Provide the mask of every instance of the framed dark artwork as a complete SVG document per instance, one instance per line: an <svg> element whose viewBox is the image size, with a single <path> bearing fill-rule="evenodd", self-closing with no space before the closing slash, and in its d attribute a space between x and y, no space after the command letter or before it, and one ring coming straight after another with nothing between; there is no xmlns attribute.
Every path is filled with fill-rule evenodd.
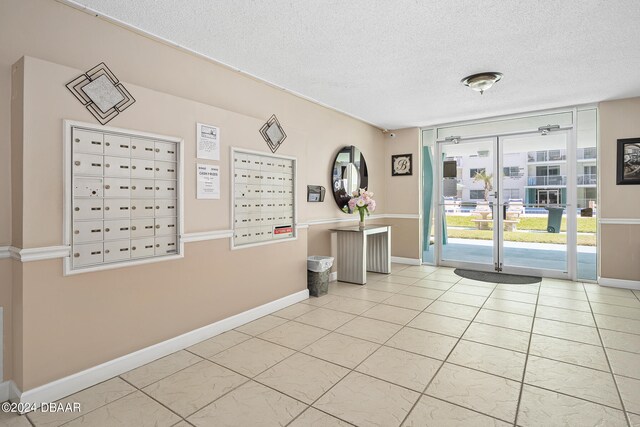
<svg viewBox="0 0 640 427"><path fill-rule="evenodd" d="M617 185L640 185L640 138L631 138L627 139L617 139Z"/></svg>
<svg viewBox="0 0 640 427"><path fill-rule="evenodd" d="M392 167L392 176L408 176L412 175L412 154L403 154L399 155L391 155Z"/></svg>
<svg viewBox="0 0 640 427"><path fill-rule="evenodd" d="M66 86L73 95L78 99L96 119L101 125L105 125L123 111L132 105L136 101L133 97L127 90L105 63L101 63L69 82Z"/></svg>

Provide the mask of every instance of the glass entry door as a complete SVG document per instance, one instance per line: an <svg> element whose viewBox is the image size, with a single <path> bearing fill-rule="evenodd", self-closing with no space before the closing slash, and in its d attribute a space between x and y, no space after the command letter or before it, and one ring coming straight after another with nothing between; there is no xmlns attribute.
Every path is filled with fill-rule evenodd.
<svg viewBox="0 0 640 427"><path fill-rule="evenodd" d="M438 143L440 188L439 214L442 226L438 260L441 265L507 273L542 275L549 277L567 278L570 254L568 237L575 224L575 216L567 215L568 200L574 195L568 189L573 181L568 178L571 174L567 157L569 134L565 129L544 134L538 133L520 134L511 136L443 141Z"/></svg>

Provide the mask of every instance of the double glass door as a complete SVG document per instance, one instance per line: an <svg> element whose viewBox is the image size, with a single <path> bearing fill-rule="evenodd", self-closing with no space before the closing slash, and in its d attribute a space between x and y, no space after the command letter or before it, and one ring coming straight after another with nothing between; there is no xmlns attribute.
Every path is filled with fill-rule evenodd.
<svg viewBox="0 0 640 427"><path fill-rule="evenodd" d="M440 197L438 214L442 224L442 237L439 241L439 264L444 265L510 273L543 275L549 277L568 278L570 262L569 238L576 218L567 215L567 202L573 196L570 175L569 142L569 132L563 129L545 134L532 133L509 136L455 140L438 142Z"/></svg>

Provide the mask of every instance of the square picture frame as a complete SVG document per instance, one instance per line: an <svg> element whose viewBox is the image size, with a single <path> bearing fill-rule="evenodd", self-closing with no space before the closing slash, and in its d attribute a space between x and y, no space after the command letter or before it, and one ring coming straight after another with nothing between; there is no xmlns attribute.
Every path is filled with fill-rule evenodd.
<svg viewBox="0 0 640 427"><path fill-rule="evenodd" d="M411 176L413 169L412 154L407 154L391 155L391 164L392 176Z"/></svg>
<svg viewBox="0 0 640 427"><path fill-rule="evenodd" d="M617 185L640 185L640 137L638 138L617 139L617 167L616 169Z"/></svg>

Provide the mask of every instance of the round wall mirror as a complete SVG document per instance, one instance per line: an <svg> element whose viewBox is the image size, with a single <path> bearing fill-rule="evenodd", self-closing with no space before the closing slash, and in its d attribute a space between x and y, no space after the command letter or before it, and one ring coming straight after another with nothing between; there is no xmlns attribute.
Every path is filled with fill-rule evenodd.
<svg viewBox="0 0 640 427"><path fill-rule="evenodd" d="M353 146L346 146L337 153L334 163L332 175L332 187L335 200L338 206L341 210L345 207L352 196L352 193L360 188L367 188L368 184L368 169L364 157L357 147Z"/></svg>

